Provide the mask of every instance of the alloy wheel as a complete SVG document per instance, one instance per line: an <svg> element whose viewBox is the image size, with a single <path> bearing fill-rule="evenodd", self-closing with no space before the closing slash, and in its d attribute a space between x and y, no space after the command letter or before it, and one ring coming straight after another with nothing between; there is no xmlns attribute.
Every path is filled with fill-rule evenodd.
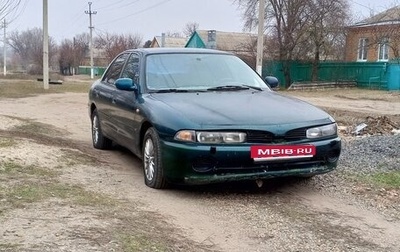
<svg viewBox="0 0 400 252"><path fill-rule="evenodd" d="M149 138L145 141L144 154L144 169L147 180L152 181L154 177L155 169L155 161L156 163L155 157L155 153L154 146L153 142L151 138Z"/></svg>

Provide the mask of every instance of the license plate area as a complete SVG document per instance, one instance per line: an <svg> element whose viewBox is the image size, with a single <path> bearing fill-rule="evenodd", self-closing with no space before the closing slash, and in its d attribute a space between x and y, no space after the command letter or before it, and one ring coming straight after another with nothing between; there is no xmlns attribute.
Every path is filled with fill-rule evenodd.
<svg viewBox="0 0 400 252"><path fill-rule="evenodd" d="M312 158L316 153L316 147L313 145L264 145L262 146L251 146L251 157L255 162L278 161L283 160L306 159Z"/></svg>

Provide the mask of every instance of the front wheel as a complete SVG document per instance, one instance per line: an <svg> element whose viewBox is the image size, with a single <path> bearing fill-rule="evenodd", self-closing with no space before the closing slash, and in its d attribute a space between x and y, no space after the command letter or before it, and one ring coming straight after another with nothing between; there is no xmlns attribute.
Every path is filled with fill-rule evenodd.
<svg viewBox="0 0 400 252"><path fill-rule="evenodd" d="M100 124L100 120L98 114L97 109L95 109L92 114L91 119L92 128L91 126L92 134L92 139L93 147L97 149L109 149L112 145L112 141L103 135Z"/></svg>
<svg viewBox="0 0 400 252"><path fill-rule="evenodd" d="M161 155L160 142L159 137L157 133L154 128L149 128L146 132L144 137L143 144L143 151L142 149L143 157L144 180L146 185L152 188L158 189L162 189L167 187L167 182L164 176L163 171L161 159L160 160Z"/></svg>

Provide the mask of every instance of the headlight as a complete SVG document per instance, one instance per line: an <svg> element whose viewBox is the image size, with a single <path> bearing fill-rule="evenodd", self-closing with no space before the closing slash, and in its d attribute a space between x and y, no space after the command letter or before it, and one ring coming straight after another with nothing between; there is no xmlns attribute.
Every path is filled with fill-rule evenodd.
<svg viewBox="0 0 400 252"><path fill-rule="evenodd" d="M241 143L246 141L246 133L238 132L222 132L202 131L198 131L198 132L187 130L183 130L178 132L177 133L174 138L174 139L187 142L196 142L196 141L200 143L210 144L227 143L229 144L234 143Z"/></svg>
<svg viewBox="0 0 400 252"><path fill-rule="evenodd" d="M315 138L319 138L337 135L337 124L335 123L333 124L328 125L312 128L308 129L306 133L307 138L311 138L311 139Z"/></svg>
<svg viewBox="0 0 400 252"><path fill-rule="evenodd" d="M184 130L177 132L175 136L174 137L175 140L178 140L186 142L195 142L196 140L195 135L195 131L189 130Z"/></svg>

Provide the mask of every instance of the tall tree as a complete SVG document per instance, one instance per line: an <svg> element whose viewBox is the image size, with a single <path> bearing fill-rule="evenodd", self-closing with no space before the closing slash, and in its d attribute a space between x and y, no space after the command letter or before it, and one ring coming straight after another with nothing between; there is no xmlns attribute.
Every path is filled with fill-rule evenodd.
<svg viewBox="0 0 400 252"><path fill-rule="evenodd" d="M74 62L74 48L73 41L69 39L66 39L62 41L58 51L59 51L59 63L60 73L66 75L72 75L72 70Z"/></svg>
<svg viewBox="0 0 400 252"><path fill-rule="evenodd" d="M73 75L73 69L76 69L78 66L83 64L83 61L88 54L89 50L89 34L83 33L78 35L74 36L73 40L69 39L64 39L59 47L59 56L58 60L60 69L60 73L64 74Z"/></svg>
<svg viewBox="0 0 400 252"><path fill-rule="evenodd" d="M347 10L349 9L347 1L341 0L331 1L333 0L310 0L308 6L308 15L310 21L308 25L308 36L313 49L312 68L312 80L316 82L318 74L318 66L321 58L321 54L328 55L335 50L335 46L340 45L341 41L345 41L344 30L349 18Z"/></svg>
<svg viewBox="0 0 400 252"><path fill-rule="evenodd" d="M33 28L22 32L14 31L9 36L8 44L13 48L14 52L20 56L22 65L25 69L34 74L38 74L42 72L43 62L43 34L42 29L38 28ZM53 56L54 57L57 47L55 41L50 36L49 41L49 57L50 63Z"/></svg>
<svg viewBox="0 0 400 252"><path fill-rule="evenodd" d="M123 35L125 34L112 34L107 32L107 33L102 34L95 38L94 43L95 48L103 50L109 62L110 61L123 51L129 49L134 49L140 47L142 44L142 37L136 33L135 35L131 34Z"/></svg>
<svg viewBox="0 0 400 252"><path fill-rule="evenodd" d="M328 0L267 0L266 11L266 34L276 40L278 53L271 52L270 55L278 55L278 59L283 62L283 70L286 85L290 85L291 81L290 68L290 63L294 60L306 60L313 59L314 62L318 62L321 57L321 52L326 53L333 51L333 49L327 46L336 46L340 44L339 38L344 41L343 31L348 15L347 0L338 0L334 1ZM246 29L253 30L258 25L257 12L259 0L232 0L243 10L244 25ZM275 49L269 48L270 52Z"/></svg>

